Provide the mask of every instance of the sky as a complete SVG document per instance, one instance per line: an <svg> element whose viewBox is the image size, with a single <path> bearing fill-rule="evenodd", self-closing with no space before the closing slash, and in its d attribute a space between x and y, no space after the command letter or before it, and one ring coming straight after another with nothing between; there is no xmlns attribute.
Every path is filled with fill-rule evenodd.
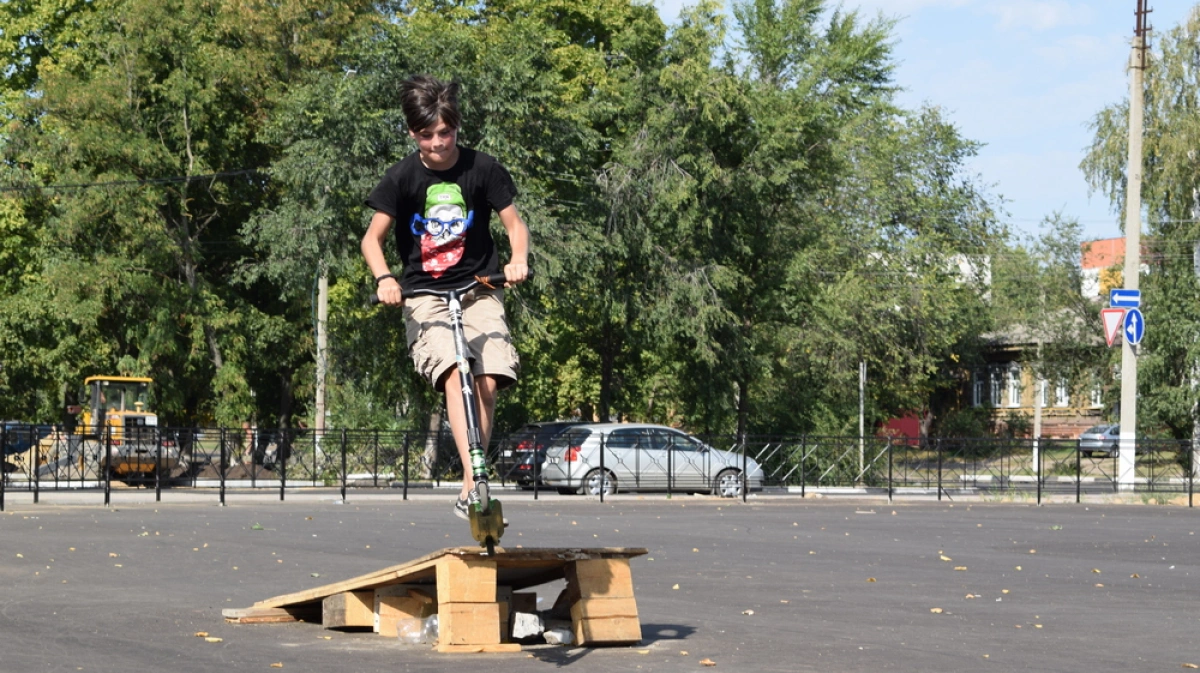
<svg viewBox="0 0 1200 673"><path fill-rule="evenodd" d="M1091 194L1079 166L1091 138L1089 123L1102 108L1126 100L1129 89L1127 67L1134 30L1137 0L844 0L842 6L872 18L880 14L897 20L894 32L895 84L902 89L896 102L912 110L923 104L939 106L963 137L983 144L968 169L1004 201L1005 220L1018 235L1037 236L1044 218L1057 211L1080 222L1085 241L1122 236L1123 215L1114 212L1103 194ZM1200 0L1149 0L1151 27L1162 33L1180 24ZM668 26L674 24L685 0L652 0Z"/></svg>

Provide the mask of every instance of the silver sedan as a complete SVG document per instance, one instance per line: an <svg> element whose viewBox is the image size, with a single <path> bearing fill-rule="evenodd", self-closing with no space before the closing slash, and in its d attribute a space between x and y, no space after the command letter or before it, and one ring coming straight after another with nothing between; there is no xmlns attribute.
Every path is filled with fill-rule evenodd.
<svg viewBox="0 0 1200 673"><path fill-rule="evenodd" d="M744 486L752 490L762 490L764 472L757 462L738 453L714 448L694 437L675 429L659 425L611 423L582 425L568 430L555 438L548 448L542 474L545 484L563 493L611 494L619 491L655 491L671 490L710 493L724 497L741 497ZM601 446L604 459L601 466Z"/></svg>

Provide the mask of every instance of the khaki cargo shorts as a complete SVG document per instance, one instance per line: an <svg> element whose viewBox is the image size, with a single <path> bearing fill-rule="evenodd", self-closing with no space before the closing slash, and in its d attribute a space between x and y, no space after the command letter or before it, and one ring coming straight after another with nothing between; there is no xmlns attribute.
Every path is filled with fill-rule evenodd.
<svg viewBox="0 0 1200 673"><path fill-rule="evenodd" d="M519 357L515 349L506 323L502 289L475 288L462 299L464 330L473 376L489 375L495 377L499 388L508 387L516 382L520 368ZM418 373L429 381L439 392L443 392L442 377L455 367L455 351L447 303L440 297L419 295L405 300L403 309L406 322L406 335L411 356Z"/></svg>

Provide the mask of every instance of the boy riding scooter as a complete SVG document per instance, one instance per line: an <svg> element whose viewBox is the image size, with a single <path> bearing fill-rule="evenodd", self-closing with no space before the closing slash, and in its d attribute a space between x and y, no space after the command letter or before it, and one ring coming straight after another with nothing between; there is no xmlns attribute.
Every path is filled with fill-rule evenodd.
<svg viewBox="0 0 1200 673"><path fill-rule="evenodd" d="M456 297L461 309L461 320L470 376L459 376L448 291L465 289L478 278L503 281L509 287L528 279L529 231L513 203L517 190L507 170L492 156L456 145L461 119L457 101L458 85L418 74L400 85L402 111L418 149L390 168L365 201L375 212L360 247L376 281L378 301L388 306L403 306L408 344L416 370L445 395L447 414L464 470L463 487L453 507L457 516L471 520L471 505L488 507L488 497L475 487L482 456L473 459L471 448L476 423L478 446L488 446L497 391L517 382L519 363L505 319L502 288L478 284ZM508 236L512 255L501 269L489 222L495 210ZM393 227L404 268L399 277L391 273L382 246ZM473 381L473 390L462 388L464 381ZM474 402L470 420L467 399Z"/></svg>

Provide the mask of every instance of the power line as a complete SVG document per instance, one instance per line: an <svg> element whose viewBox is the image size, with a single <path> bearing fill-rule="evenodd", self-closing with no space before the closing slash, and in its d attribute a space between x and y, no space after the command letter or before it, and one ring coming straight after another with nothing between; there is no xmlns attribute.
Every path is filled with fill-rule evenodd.
<svg viewBox="0 0 1200 673"><path fill-rule="evenodd" d="M262 174L261 169L240 169L238 170L191 176L177 176L131 180L123 180L103 182L80 183L57 185L45 185L10 187L0 187L0 192L23 192L39 190L55 190L86 189L100 187L117 187L122 186L164 184L208 180L252 174Z"/></svg>

